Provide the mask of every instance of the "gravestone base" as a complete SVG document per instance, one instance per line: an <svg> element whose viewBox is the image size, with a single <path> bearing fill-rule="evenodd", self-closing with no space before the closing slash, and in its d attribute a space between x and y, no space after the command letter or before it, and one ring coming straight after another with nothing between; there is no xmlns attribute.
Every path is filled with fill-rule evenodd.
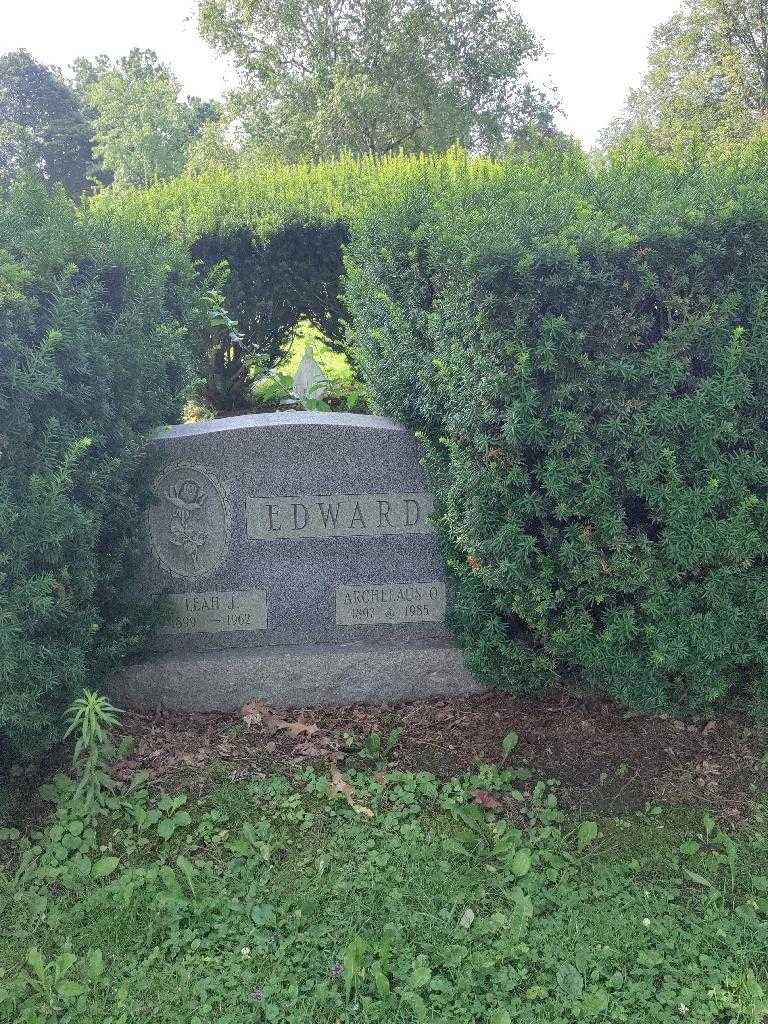
<svg viewBox="0 0 768 1024"><path fill-rule="evenodd" d="M181 711L201 712L232 711L256 699L276 709L319 707L355 703L391 703L403 700L453 696L482 692L484 688L466 669L460 649L442 640L405 642L383 643L316 644L154 655L151 659L124 666L111 680L110 695L119 706L137 708L169 708Z"/></svg>

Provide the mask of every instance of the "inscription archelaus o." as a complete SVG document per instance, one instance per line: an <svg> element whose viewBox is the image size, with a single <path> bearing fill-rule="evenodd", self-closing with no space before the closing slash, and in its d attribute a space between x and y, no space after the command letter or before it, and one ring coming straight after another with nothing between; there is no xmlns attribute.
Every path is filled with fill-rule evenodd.
<svg viewBox="0 0 768 1024"><path fill-rule="evenodd" d="M428 534L434 531L429 517L433 514L433 499L429 494L421 493L350 494L283 496L246 496L246 537L251 540L296 539L311 539L341 537L370 537L394 535Z"/></svg>
<svg viewBox="0 0 768 1024"><path fill-rule="evenodd" d="M441 582L427 583L406 583L375 585L345 585L336 588L336 620L338 624L351 625L391 625L418 622L443 622L446 609L446 586Z"/></svg>

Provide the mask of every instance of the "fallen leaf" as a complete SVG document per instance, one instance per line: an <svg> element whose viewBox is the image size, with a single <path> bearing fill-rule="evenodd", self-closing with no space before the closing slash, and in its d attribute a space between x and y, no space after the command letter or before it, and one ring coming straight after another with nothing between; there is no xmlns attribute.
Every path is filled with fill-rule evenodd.
<svg viewBox="0 0 768 1024"><path fill-rule="evenodd" d="M474 802L486 810L497 811L503 810L503 805L500 800L490 792L483 790L475 790L472 794Z"/></svg>
<svg viewBox="0 0 768 1024"><path fill-rule="evenodd" d="M371 818L375 815L372 810L356 803L354 788L347 782L335 764L331 764L331 777L330 792L334 795L343 796L351 808L357 813Z"/></svg>
<svg viewBox="0 0 768 1024"><path fill-rule="evenodd" d="M354 795L354 791L350 784L346 782L342 774L334 763L331 767L331 781L330 790L333 795L341 795L350 800Z"/></svg>
<svg viewBox="0 0 768 1024"><path fill-rule="evenodd" d="M290 722L279 719L275 719L274 724L278 730L285 730L292 738L296 739L302 736L313 737L318 731L318 727L311 723L306 723L302 721Z"/></svg>
<svg viewBox="0 0 768 1024"><path fill-rule="evenodd" d="M290 721L282 718L261 702L256 701L243 706L241 710L241 715L248 728L252 725L263 726L271 735L279 731L285 731L293 740L303 736L312 737L318 732L318 726L300 720L296 721Z"/></svg>
<svg viewBox="0 0 768 1024"><path fill-rule="evenodd" d="M241 716L248 727L252 725L261 725L264 720L264 712L268 710L264 705L258 702L245 705L241 709Z"/></svg>

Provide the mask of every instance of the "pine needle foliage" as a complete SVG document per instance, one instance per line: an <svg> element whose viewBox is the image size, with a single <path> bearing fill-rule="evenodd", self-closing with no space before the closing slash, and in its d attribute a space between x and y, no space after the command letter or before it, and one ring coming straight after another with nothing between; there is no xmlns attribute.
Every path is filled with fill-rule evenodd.
<svg viewBox="0 0 768 1024"><path fill-rule="evenodd" d="M575 153L550 152L483 169L445 163L402 182L380 181L354 218L348 260L347 299L360 363L376 408L409 424L424 436L438 503L438 524L455 587L453 622L473 668L488 682L526 692L558 679L580 681L633 707L708 714L733 705L768 712L768 197L764 182L768 148L763 140L687 166L634 146L596 164Z"/></svg>
<svg viewBox="0 0 768 1024"><path fill-rule="evenodd" d="M593 161L574 148L542 146L503 160L474 159L457 149L442 156L343 159L319 165L262 167L179 179L142 192L109 191L91 201L89 216L107 232L156 232L182 244L208 270L230 261L228 310L269 361L276 361L288 340L288 325L307 314L350 352L365 378L374 406L423 434L437 502L439 531L453 582L453 625L477 674L492 683L526 692L558 680L574 680L635 707L709 714L737 705L759 713L768 709L768 396L764 381L768 342L768 191L765 187L766 140L759 138L689 162L661 156L634 142Z"/></svg>
<svg viewBox="0 0 768 1024"><path fill-rule="evenodd" d="M145 468L145 436L162 421L176 418L191 371L181 313L188 305L192 272L184 273L184 257L144 229L106 230L78 213L63 191L51 192L33 179L20 179L0 209L0 758L32 756L63 736L63 713L76 692L95 682L121 656L133 649L140 632L121 606L121 586L149 492Z"/></svg>

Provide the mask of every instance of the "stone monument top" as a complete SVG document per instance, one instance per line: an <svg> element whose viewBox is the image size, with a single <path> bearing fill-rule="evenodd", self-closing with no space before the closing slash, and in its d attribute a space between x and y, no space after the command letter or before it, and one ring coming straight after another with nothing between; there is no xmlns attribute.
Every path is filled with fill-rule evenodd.
<svg viewBox="0 0 768 1024"><path fill-rule="evenodd" d="M292 392L294 397L300 399L308 398L321 401L325 396L325 388L326 378L323 369L314 357L312 345L308 343L294 377Z"/></svg>

